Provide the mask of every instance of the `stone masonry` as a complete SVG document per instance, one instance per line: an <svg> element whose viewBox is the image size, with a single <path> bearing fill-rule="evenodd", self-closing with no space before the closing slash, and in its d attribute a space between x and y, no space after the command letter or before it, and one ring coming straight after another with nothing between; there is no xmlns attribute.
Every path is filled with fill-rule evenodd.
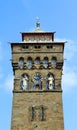
<svg viewBox="0 0 77 130"><path fill-rule="evenodd" d="M62 99L62 88L61 83L62 77L63 63L64 59L63 58L64 46L64 42L57 42L54 40L54 36L55 32L45 32L40 29L40 24L38 21L36 24L36 28L34 31L30 32L25 32L21 33L22 37L22 41L18 43L11 43L12 55L12 63L14 75L14 83L13 94L12 113L11 126L11 130L64 130L63 108ZM50 85L48 79L50 75L53 77L53 87L52 89L46 88ZM24 76L25 74L28 78L24 85L28 86L24 89L23 88L24 86L22 80ZM46 64L44 64L44 59L47 59L45 60ZM48 65L45 68L44 65ZM26 64L29 62L29 65ZM34 82L34 78L36 78L35 80ZM19 61L22 60L22 62ZM23 66L18 66L21 65ZM41 89L40 87L41 84Z"/></svg>

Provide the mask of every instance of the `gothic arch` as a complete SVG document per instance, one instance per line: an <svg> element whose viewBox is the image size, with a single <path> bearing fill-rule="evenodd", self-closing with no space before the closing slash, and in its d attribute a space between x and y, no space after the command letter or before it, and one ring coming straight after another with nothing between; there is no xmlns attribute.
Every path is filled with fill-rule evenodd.
<svg viewBox="0 0 77 130"><path fill-rule="evenodd" d="M43 60L43 64L44 68L47 68L48 66L48 61L49 61L48 57L44 57Z"/></svg>
<svg viewBox="0 0 77 130"><path fill-rule="evenodd" d="M26 65L28 69L31 69L32 67L32 59L33 58L29 57L27 59Z"/></svg>
<svg viewBox="0 0 77 130"><path fill-rule="evenodd" d="M24 59L25 58L21 57L19 59L18 65L19 69L23 69L24 67Z"/></svg>
<svg viewBox="0 0 77 130"><path fill-rule="evenodd" d="M36 57L34 63L36 64L40 64L40 57Z"/></svg>
<svg viewBox="0 0 77 130"><path fill-rule="evenodd" d="M51 62L52 67L55 68L57 63L57 58L56 57L52 57Z"/></svg>

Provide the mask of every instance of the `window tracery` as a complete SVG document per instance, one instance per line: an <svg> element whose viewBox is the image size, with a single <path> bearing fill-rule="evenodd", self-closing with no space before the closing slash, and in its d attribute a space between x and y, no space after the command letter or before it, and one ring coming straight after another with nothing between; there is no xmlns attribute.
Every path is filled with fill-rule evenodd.
<svg viewBox="0 0 77 130"><path fill-rule="evenodd" d="M42 62L40 61L40 57L36 57L34 61L33 61L31 57L28 57L26 62L26 66L28 69L32 69L32 67L35 68L39 69L42 68L46 68L44 69L51 68L56 68L57 66L57 58L56 57L52 57L51 60L51 61L50 63L48 57L44 57ZM25 67L24 64L24 59L25 58L21 57L19 59L18 65L19 69L23 69Z"/></svg>
<svg viewBox="0 0 77 130"><path fill-rule="evenodd" d="M30 115L29 113L30 117L29 117L31 121L39 120L40 121L45 121L46 119L46 112L47 108L45 106L41 105L32 105L29 109L29 111Z"/></svg>

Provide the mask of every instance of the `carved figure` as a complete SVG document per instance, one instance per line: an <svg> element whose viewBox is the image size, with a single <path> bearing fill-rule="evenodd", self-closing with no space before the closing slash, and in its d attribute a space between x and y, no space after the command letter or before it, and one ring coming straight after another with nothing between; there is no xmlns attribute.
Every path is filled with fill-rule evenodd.
<svg viewBox="0 0 77 130"><path fill-rule="evenodd" d="M52 90L54 85L53 81L54 83L54 79L52 75L50 75L48 79L49 87L50 90Z"/></svg>
<svg viewBox="0 0 77 130"><path fill-rule="evenodd" d="M25 74L22 79L21 81L22 83L21 87L24 91L25 90L28 88L28 80L29 80L27 75Z"/></svg>
<svg viewBox="0 0 77 130"><path fill-rule="evenodd" d="M54 78L52 74L48 74L50 75L47 75L46 80L46 85L47 89L48 89L52 90L54 87Z"/></svg>

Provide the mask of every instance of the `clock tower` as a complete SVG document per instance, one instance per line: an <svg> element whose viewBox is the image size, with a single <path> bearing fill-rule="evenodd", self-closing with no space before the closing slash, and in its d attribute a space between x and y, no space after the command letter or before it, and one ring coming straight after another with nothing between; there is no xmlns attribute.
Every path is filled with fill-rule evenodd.
<svg viewBox="0 0 77 130"><path fill-rule="evenodd" d="M64 46L64 42L55 41L54 36L55 32L45 32L40 29L40 23L38 20L36 23L36 28L34 31L30 32L22 32L21 34L22 38L22 42L11 43L12 55L12 64L14 75L14 83L13 94L12 113L11 126L11 130L64 130L63 110L62 97L62 88L61 83L62 77L63 63L64 59L63 58Z"/></svg>

